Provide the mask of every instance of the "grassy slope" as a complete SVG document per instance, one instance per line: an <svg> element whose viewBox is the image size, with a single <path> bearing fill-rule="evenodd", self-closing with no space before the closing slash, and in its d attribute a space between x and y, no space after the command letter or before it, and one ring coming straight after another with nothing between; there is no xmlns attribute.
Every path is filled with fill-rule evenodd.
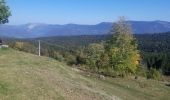
<svg viewBox="0 0 170 100"><path fill-rule="evenodd" d="M164 85L166 84L155 81L142 79L138 80L126 79L122 79L114 78L116 79L106 78L105 80L101 80L97 78L91 76L87 76L80 71L76 69L71 68L62 63L56 61L52 59L45 57L40 57L33 55L17 51L10 49L0 50L0 100L66 100L90 100L94 99L99 100L110 100L114 98L133 100L168 100L170 97L170 87Z"/></svg>

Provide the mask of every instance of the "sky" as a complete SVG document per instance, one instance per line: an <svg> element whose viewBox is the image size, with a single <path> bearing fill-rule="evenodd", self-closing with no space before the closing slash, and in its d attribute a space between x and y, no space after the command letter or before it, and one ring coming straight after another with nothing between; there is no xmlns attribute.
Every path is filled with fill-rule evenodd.
<svg viewBox="0 0 170 100"><path fill-rule="evenodd" d="M9 24L17 25L19 24L36 23L57 24L66 24L70 23L81 24L96 24L102 22L113 22L117 20L119 16L125 16L127 20L147 21L160 20L166 21L170 21L170 13L169 9L170 5L170 0L6 0L7 4L10 8L12 15L9 19Z"/></svg>

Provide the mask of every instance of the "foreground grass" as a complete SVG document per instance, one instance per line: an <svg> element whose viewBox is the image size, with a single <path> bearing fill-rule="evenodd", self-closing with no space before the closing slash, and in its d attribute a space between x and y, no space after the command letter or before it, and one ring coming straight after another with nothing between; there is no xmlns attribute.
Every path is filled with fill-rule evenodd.
<svg viewBox="0 0 170 100"><path fill-rule="evenodd" d="M52 59L45 57L40 57L33 55L17 51L10 49L2 50L1 48L0 53L0 100L117 100L121 99L130 100L168 100L170 97L170 87L164 85L166 84L157 81L142 79L135 80L131 79L107 78L104 81L94 76L90 76L84 73L79 70L69 67L62 63L56 61Z"/></svg>

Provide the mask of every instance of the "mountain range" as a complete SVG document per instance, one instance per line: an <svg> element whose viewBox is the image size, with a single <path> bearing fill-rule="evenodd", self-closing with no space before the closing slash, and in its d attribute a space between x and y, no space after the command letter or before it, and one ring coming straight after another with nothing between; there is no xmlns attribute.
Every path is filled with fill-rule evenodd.
<svg viewBox="0 0 170 100"><path fill-rule="evenodd" d="M57 25L48 24L36 23L32 23L21 25L0 25L0 36L10 37L21 38L33 38L42 37L61 36L66 36L85 35L99 35L108 34L109 32L109 31L113 25L113 23L109 22L104 22L94 25L88 25L70 24L61 25L55 24ZM128 21L132 28L132 31L136 34L144 34L159 33L166 32L170 31L170 22L164 21Z"/></svg>

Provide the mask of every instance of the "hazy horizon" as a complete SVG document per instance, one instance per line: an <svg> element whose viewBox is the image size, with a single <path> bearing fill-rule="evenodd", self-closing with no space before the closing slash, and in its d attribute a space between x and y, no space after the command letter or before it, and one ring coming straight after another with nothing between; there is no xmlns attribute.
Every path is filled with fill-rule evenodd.
<svg viewBox="0 0 170 100"><path fill-rule="evenodd" d="M91 24L87 24L75 23L66 23L62 24L54 23L46 23L36 22L32 22L17 24L15 24L7 23L3 25L21 25L34 24L41 24L54 25L67 25L71 24L80 25L95 25L103 23L113 23L117 21L109 22L103 21L105 22L100 22ZM157 21L170 22L170 21L160 20L126 20L129 21L144 22L152 22Z"/></svg>

